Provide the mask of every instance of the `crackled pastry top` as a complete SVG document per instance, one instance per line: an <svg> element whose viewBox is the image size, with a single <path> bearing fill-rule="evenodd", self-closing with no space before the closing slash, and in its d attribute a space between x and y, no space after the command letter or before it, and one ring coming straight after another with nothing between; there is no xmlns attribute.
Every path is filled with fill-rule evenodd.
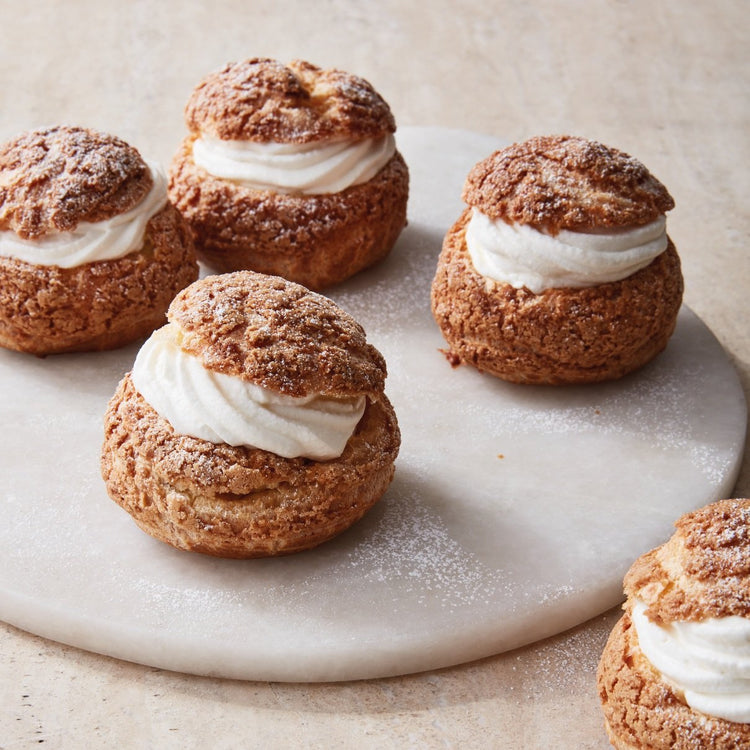
<svg viewBox="0 0 750 750"><path fill-rule="evenodd" d="M388 105L366 80L336 69L324 70L305 61L295 60L286 65L268 58L253 58L245 61L228 64L222 69L207 76L194 90L186 106L185 119L190 131L228 141L246 141L288 143L306 143L317 141L356 140L379 137L395 131L395 121Z"/></svg>
<svg viewBox="0 0 750 750"><path fill-rule="evenodd" d="M668 542L637 559L625 577L625 590L629 597L637 598L647 606L646 613L656 623L666 624L676 621L692 621L736 615L750 619L750 500L723 500L682 516L676 523L676 532Z"/></svg>
<svg viewBox="0 0 750 750"><path fill-rule="evenodd" d="M59 126L27 132L0 146L0 230L11 230L23 239L36 239L52 233L73 231L82 222L98 222L112 218L130 210L143 200L153 185L152 171L135 148L114 136L79 127Z"/></svg>
<svg viewBox="0 0 750 750"><path fill-rule="evenodd" d="M209 277L193 284L178 294L170 307L168 318L179 330L179 345L182 350L198 358L206 369L241 378L273 391L290 396L306 396L312 393L336 396L364 395L376 398L383 392L387 366L382 356L367 340L364 330L354 319L329 299L293 282L249 271L240 271L231 274Z"/></svg>
<svg viewBox="0 0 750 750"><path fill-rule="evenodd" d="M636 159L623 152L594 141L568 135L535 137L499 150L480 162L470 171L464 187L463 198L468 205L476 208L491 219L500 219L508 223L529 225L554 236L561 230L583 231L606 228L640 226L653 222L674 206L674 201L664 186Z"/></svg>

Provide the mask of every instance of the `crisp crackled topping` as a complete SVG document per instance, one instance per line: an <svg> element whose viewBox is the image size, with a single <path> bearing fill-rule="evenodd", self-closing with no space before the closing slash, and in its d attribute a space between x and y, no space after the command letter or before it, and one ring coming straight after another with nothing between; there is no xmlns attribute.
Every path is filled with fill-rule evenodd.
<svg viewBox="0 0 750 750"><path fill-rule="evenodd" d="M222 69L207 76L194 90L185 109L186 123L191 132L209 135L225 140L246 140L262 142L302 143L314 141L371 138L395 131L395 121L388 105L366 80L336 69L323 70L307 62L296 60L286 65L268 58L253 58L246 61L228 64Z"/></svg>
<svg viewBox="0 0 750 750"><path fill-rule="evenodd" d="M693 621L713 617L737 616L750 617L750 498L719 501L681 517L676 523L676 532L668 542L637 559L625 577L625 590L630 600L637 598L646 603L648 617L659 624L675 621Z"/></svg>
<svg viewBox="0 0 750 750"><path fill-rule="evenodd" d="M83 128L60 126L27 132L0 146L0 230L12 230L25 239L35 239L54 231L73 231L81 221L94 222L111 218L132 208L141 201L151 188L153 181L150 170L136 149L114 136Z"/></svg>
<svg viewBox="0 0 750 750"><path fill-rule="evenodd" d="M198 357L207 369L240 377L274 391L294 396L311 394L340 395L364 394L377 399L383 390L387 370L382 355L366 341L365 332L357 322L329 299L293 282L249 271L208 277L193 284L178 295L170 307L168 319L179 327L179 346L185 351Z"/></svg>
<svg viewBox="0 0 750 750"><path fill-rule="evenodd" d="M674 201L664 186L637 160L623 152L584 138L562 135L535 137L499 150L474 166L467 178L462 196L466 203L477 208L492 219L501 219L507 222L530 225L554 234L563 229L583 231L600 228L645 225L674 207Z"/></svg>

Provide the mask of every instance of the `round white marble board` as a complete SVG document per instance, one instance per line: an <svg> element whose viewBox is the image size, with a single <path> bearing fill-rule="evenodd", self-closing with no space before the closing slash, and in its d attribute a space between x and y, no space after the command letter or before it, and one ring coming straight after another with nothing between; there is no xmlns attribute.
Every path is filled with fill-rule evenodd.
<svg viewBox="0 0 750 750"><path fill-rule="evenodd" d="M401 128L397 138L412 175L409 224L387 262L332 291L331 296L358 318L389 363L387 390L398 413L403 439L395 480L380 503L355 527L317 550L280 559L231 561L177 551L148 537L107 497L98 470L102 415L119 378L129 369L138 346L114 352L38 358L0 350L1 436L0 619L31 632L88 650L165 669L231 678L282 681L326 681L371 678L438 668L495 654L562 631L615 605L621 598L621 578L636 556L667 539L679 514L730 494L740 467L748 412L736 372L714 336L691 311L683 308L669 348L644 370L614 383L585 387L551 388L510 385L466 367L452 369L439 350L444 344L429 312L429 286L444 233L461 211L460 190L469 167L501 145L496 138L435 128Z"/></svg>

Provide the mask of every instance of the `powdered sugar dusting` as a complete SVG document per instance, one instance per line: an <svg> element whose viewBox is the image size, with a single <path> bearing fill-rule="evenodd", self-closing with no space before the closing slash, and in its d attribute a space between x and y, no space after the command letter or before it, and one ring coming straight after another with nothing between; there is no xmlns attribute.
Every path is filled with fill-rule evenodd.
<svg viewBox="0 0 750 750"><path fill-rule="evenodd" d="M384 333L426 321L432 325L429 307L430 287L442 239L438 233L428 228L410 224L404 231L388 258L376 267L359 275L330 293L336 302L362 324L369 335Z"/></svg>
<svg viewBox="0 0 750 750"><path fill-rule="evenodd" d="M414 605L437 604L440 609L453 610L466 605L487 603L493 597L497 585L502 584L502 571L488 571L472 552L461 547L450 535L449 531L437 515L413 493L387 504L377 526L369 537L350 551L347 557L348 574L361 579L363 583L395 585ZM408 506L408 513L404 512L403 505Z"/></svg>
<svg viewBox="0 0 750 750"><path fill-rule="evenodd" d="M471 418L491 433L500 423L505 434L576 435L593 434L606 438L623 437L649 446L656 451L681 454L711 482L718 482L730 471L735 457L725 452L715 438L715 432L722 427L716 424L712 414L711 382L714 370L694 360L678 358L677 348L673 347L636 374L613 383L566 388L562 399L559 390L543 387L518 387L499 384L494 387L503 400L496 411L487 408L486 402L470 408ZM704 413L702 419L696 419L696 411ZM680 378L674 378L674 371L680 372ZM721 394L715 394L715 400L721 399Z"/></svg>
<svg viewBox="0 0 750 750"><path fill-rule="evenodd" d="M556 637L541 642L533 655L527 654L517 656L517 662L525 664L532 673L533 681L540 693L559 695L560 691L569 690L582 683L588 685L593 693L598 659L613 624L621 614L617 610L596 620L593 624L600 646L592 648L592 628L590 623L586 628L576 628Z"/></svg>

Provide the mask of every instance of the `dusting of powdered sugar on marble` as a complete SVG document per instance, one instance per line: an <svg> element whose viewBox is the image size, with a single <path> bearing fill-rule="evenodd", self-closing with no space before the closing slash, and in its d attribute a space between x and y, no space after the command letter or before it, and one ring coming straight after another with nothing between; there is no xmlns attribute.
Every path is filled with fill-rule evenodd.
<svg viewBox="0 0 750 750"><path fill-rule="evenodd" d="M449 531L438 515L415 495L407 495L392 503L387 504L377 526L368 538L350 550L342 567L347 569L348 575L362 581L363 585L376 584L395 588L414 605L436 605L443 609L454 609L470 603L487 603L496 596L497 587L503 585L503 571L487 569L474 554L464 548L452 538Z"/></svg>

